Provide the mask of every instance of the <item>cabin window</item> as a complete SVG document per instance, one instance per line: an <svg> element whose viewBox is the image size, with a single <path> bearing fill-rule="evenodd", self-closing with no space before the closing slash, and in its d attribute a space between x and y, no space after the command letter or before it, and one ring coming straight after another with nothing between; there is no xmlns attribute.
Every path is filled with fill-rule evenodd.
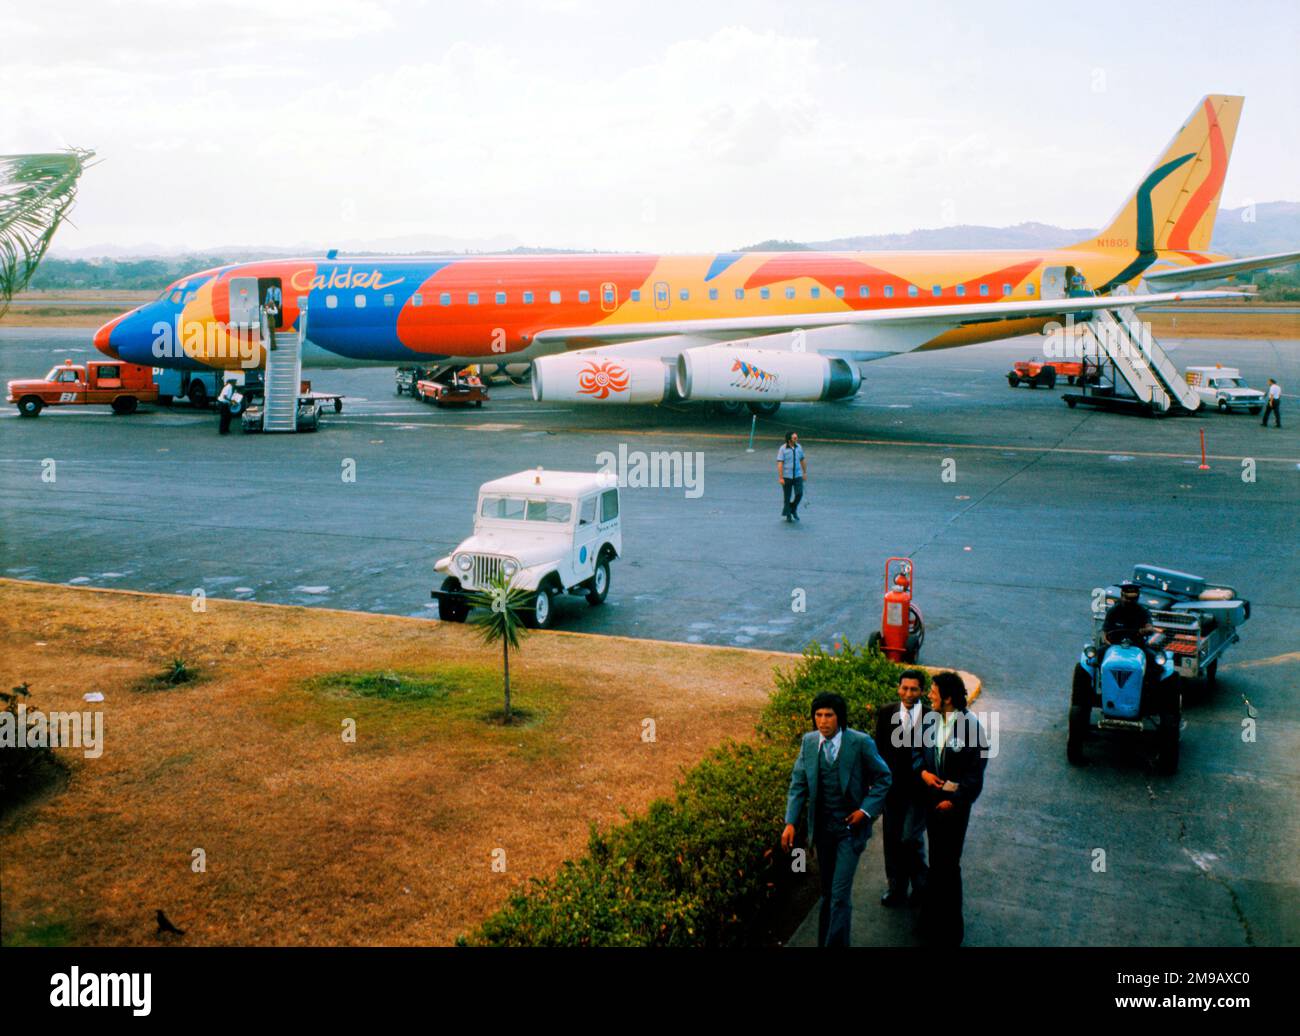
<svg viewBox="0 0 1300 1036"><path fill-rule="evenodd" d="M942 289L940 285L932 285L932 295L935 297L940 297L942 294Z"/></svg>
<svg viewBox="0 0 1300 1036"><path fill-rule="evenodd" d="M422 293L414 293L411 298L411 305L417 307L421 307L423 303Z"/></svg>
<svg viewBox="0 0 1300 1036"><path fill-rule="evenodd" d="M603 291L603 300L605 304L613 304L615 300L615 293L612 288L608 288Z"/></svg>
<svg viewBox="0 0 1300 1036"><path fill-rule="evenodd" d="M836 297L842 299L845 297L845 290L843 286L836 286L834 290Z"/></svg>
<svg viewBox="0 0 1300 1036"><path fill-rule="evenodd" d="M394 295L390 293L385 293L383 297L383 305L386 307L391 307L394 305L395 301Z"/></svg>
<svg viewBox="0 0 1300 1036"><path fill-rule="evenodd" d="M1002 295L1012 295L1012 285L1008 283L1004 283L1002 287Z"/></svg>
<svg viewBox="0 0 1300 1036"><path fill-rule="evenodd" d="M908 285L908 293L909 297L919 297L919 288L915 285Z"/></svg>
<svg viewBox="0 0 1300 1036"><path fill-rule="evenodd" d="M786 287L784 293L786 299L795 299L796 295L796 289L793 287Z"/></svg>
<svg viewBox="0 0 1300 1036"><path fill-rule="evenodd" d="M499 291L495 293L495 300L496 304L505 304L507 300L507 292Z"/></svg>
<svg viewBox="0 0 1300 1036"><path fill-rule="evenodd" d="M956 295L959 297L964 297L966 294L966 289L965 285L958 285L956 288Z"/></svg>
<svg viewBox="0 0 1300 1036"><path fill-rule="evenodd" d="M469 292L467 296L467 303L470 305L477 305L479 301L478 292Z"/></svg>
<svg viewBox="0 0 1300 1036"><path fill-rule="evenodd" d="M655 291L655 296L656 302L667 302L669 299L669 293L666 286L656 286Z"/></svg>
<svg viewBox="0 0 1300 1036"><path fill-rule="evenodd" d="M813 299L818 299L820 296L820 287L816 286L810 287L810 297Z"/></svg>
<svg viewBox="0 0 1300 1036"><path fill-rule="evenodd" d="M735 288L734 291L734 298L737 300L743 300L745 296L745 292L743 288Z"/></svg>
<svg viewBox="0 0 1300 1036"><path fill-rule="evenodd" d="M719 296L718 293L718 289L712 287L709 291L709 299L712 301L717 301Z"/></svg>
<svg viewBox="0 0 1300 1036"><path fill-rule="evenodd" d="M523 304L532 304L534 300L534 293L531 291L525 291L522 296Z"/></svg>
<svg viewBox="0 0 1300 1036"><path fill-rule="evenodd" d="M447 292L440 293L439 300L441 306L449 306L451 303L451 295Z"/></svg>
<svg viewBox="0 0 1300 1036"><path fill-rule="evenodd" d="M681 289L679 292L679 301L689 301L689 289Z"/></svg>
<svg viewBox="0 0 1300 1036"><path fill-rule="evenodd" d="M865 284L861 284L859 287L858 294L860 298L868 298L870 295L870 290L869 286Z"/></svg>
<svg viewBox="0 0 1300 1036"><path fill-rule="evenodd" d="M894 297L894 286L890 285L886 285L883 290L884 298L890 298Z"/></svg>
<svg viewBox="0 0 1300 1036"><path fill-rule="evenodd" d="M1028 283L1026 286L1026 294L1032 297L1035 293L1035 285L1032 283Z"/></svg>
<svg viewBox="0 0 1300 1036"><path fill-rule="evenodd" d="M549 294L549 300L551 304L559 304L561 301L561 292L557 290L552 290Z"/></svg>
<svg viewBox="0 0 1300 1036"><path fill-rule="evenodd" d="M760 290L760 295L761 299L770 299L770 288L766 287L762 287Z"/></svg>
<svg viewBox="0 0 1300 1036"><path fill-rule="evenodd" d="M329 294L325 298L326 309L335 309L337 306L337 297L333 294Z"/></svg>
<svg viewBox="0 0 1300 1036"><path fill-rule="evenodd" d="M590 292L585 290L580 290L578 294L578 299L580 303L590 303Z"/></svg>
<svg viewBox="0 0 1300 1036"><path fill-rule="evenodd" d="M630 292L630 300L633 302L640 302L641 298L641 293L639 289L632 289Z"/></svg>
<svg viewBox="0 0 1300 1036"><path fill-rule="evenodd" d="M357 294L354 299L355 308L365 308L366 304L366 296L362 294Z"/></svg>
<svg viewBox="0 0 1300 1036"><path fill-rule="evenodd" d="M985 297L989 296L989 288L987 284L979 284L979 292L980 296Z"/></svg>

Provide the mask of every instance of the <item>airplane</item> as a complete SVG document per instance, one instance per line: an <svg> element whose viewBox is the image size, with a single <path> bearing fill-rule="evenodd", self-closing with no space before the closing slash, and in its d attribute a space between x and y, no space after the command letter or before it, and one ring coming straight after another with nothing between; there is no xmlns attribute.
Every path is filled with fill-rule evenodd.
<svg viewBox="0 0 1300 1036"><path fill-rule="evenodd" d="M604 254L382 258L277 259L228 265L181 277L152 301L106 323L93 337L96 348L114 358L161 367L237 369L265 365L274 329L292 336L303 366L532 364L534 398L608 404L701 400L769 415L784 401L827 401L853 396L861 385L860 363L917 350L943 349L1037 332L1064 318L1230 296L1200 287L1240 274L1300 260L1300 251L1237 260L1207 252L1244 98L1217 94L1204 96L1103 231L1068 248L1009 251L737 252L696 255ZM266 321L260 315L269 296L277 303Z"/></svg>

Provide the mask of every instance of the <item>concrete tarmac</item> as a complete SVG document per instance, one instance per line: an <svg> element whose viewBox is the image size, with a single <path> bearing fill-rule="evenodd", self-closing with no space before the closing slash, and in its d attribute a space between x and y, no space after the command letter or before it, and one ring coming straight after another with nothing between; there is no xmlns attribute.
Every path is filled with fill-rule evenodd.
<svg viewBox="0 0 1300 1036"><path fill-rule="evenodd" d="M921 661L973 670L985 680L979 709L997 717L1000 747L973 815L964 858L968 945L1220 945L1300 943L1300 811L1295 806L1300 728L1292 707L1300 669L1300 565L1296 558L1300 457L1296 408L1284 397L1282 430L1261 429L1258 416L1209 414L1159 420L1067 409L1056 390L1009 389L1004 376L1013 361L1037 355L1041 339L1023 339L869 363L860 395L840 405L790 405L759 425L748 453L749 418L719 418L698 405L623 409L533 402L526 387L497 388L483 410L442 411L393 394L391 369L308 372L316 388L346 392L345 409L313 435L217 437L215 413L159 407L116 418L105 408L49 409L35 421L0 415L1 571L16 578L332 607L432 616L433 561L469 533L478 483L523 468L594 469L601 451L669 451L690 459L699 485L624 490L625 558L616 564L605 608L561 598L560 625L589 632L796 651L810 642L864 641L879 621L883 561L890 555L912 556L927 635ZM1254 612L1220 670L1218 689L1189 697L1180 774L1155 776L1146 747L1127 741L1089 744L1090 765L1073 769L1063 755L1071 667L1090 632L1090 593L1147 561L1236 585ZM1256 388L1275 376L1286 392L1300 385L1300 351L1290 338L1164 341L1178 367L1218 362L1238 367ZM93 359L89 331L0 327L0 368L6 378L38 376L62 358ZM876 833L856 884L855 944L894 945L911 941L911 913L877 906L884 879ZM783 523L773 454L785 429L799 431L812 469L800 525ZM1243 741L1244 696L1259 713L1256 740ZM1199 432L1205 430L1210 470L1200 471ZM815 916L793 941L815 942Z"/></svg>

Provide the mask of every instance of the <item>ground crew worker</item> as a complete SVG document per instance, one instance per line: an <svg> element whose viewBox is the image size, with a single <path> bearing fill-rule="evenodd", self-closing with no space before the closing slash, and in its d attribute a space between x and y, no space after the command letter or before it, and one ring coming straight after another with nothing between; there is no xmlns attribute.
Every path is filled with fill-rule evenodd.
<svg viewBox="0 0 1300 1036"><path fill-rule="evenodd" d="M1264 412L1261 426L1267 427L1270 413L1274 416L1275 427L1280 428L1280 405L1281 391L1280 386L1274 378L1269 378Z"/></svg>
<svg viewBox="0 0 1300 1036"><path fill-rule="evenodd" d="M222 390L217 399L217 403L220 417L219 434L224 435L229 433L232 416L240 412L242 406L243 396L237 389L235 379L231 378L225 382Z"/></svg>
<svg viewBox="0 0 1300 1036"><path fill-rule="evenodd" d="M782 487L783 497L783 506L782 515L788 523L800 521L797 510L803 495L803 483L807 475L807 467L803 449L798 442L798 435L794 432L786 432L784 444L778 449L777 459L778 481Z"/></svg>
<svg viewBox="0 0 1300 1036"><path fill-rule="evenodd" d="M1154 684L1156 669L1152 660L1153 653L1147 638L1156 630L1149 610L1139 602L1140 585L1135 582L1126 581L1120 587L1121 599L1109 608L1103 621L1102 632L1104 643L1108 647L1126 640L1143 650L1147 658L1144 684L1149 685Z"/></svg>

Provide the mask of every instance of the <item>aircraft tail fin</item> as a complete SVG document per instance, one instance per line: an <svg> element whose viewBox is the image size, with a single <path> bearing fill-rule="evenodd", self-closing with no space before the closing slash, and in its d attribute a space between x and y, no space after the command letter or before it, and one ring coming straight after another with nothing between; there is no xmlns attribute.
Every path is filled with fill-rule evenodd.
<svg viewBox="0 0 1300 1036"><path fill-rule="evenodd" d="M1208 95L1202 99L1109 224L1083 246L1136 251L1142 255L1152 255L1161 249L1201 252L1208 250L1244 98L1231 95Z"/></svg>

